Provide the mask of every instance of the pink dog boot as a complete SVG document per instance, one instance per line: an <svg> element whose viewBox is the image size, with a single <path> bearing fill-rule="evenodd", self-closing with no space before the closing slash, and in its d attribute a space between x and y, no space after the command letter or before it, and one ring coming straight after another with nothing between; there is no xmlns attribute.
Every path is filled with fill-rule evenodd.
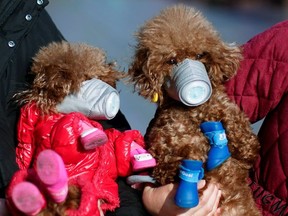
<svg viewBox="0 0 288 216"><path fill-rule="evenodd" d="M80 125L83 129L83 131L80 136L81 138L81 142L85 150L90 150L94 149L99 146L104 145L108 140L107 136L104 131L101 130L92 126L91 124L81 121L80 120Z"/></svg>
<svg viewBox="0 0 288 216"><path fill-rule="evenodd" d="M154 159L150 153L149 153L142 147L138 144L136 142L132 141L131 146L130 154L133 171L139 171L150 168L156 166L156 162L155 157Z"/></svg>
<svg viewBox="0 0 288 216"><path fill-rule="evenodd" d="M11 197L14 204L18 210L26 214L26 215L33 216L37 214L46 206L46 202L43 196L37 187L33 184L29 182L24 181L16 185L12 191L12 195Z"/></svg>
<svg viewBox="0 0 288 216"><path fill-rule="evenodd" d="M66 199L68 191L68 177L63 160L62 159L55 151L48 149L41 151L37 159L36 164L36 171L39 178L44 187L47 191L50 196L56 203L60 203L64 201Z"/></svg>

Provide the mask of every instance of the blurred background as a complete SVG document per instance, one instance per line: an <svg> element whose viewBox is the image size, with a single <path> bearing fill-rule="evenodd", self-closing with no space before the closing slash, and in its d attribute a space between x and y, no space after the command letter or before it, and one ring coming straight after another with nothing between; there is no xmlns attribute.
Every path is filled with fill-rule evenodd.
<svg viewBox="0 0 288 216"><path fill-rule="evenodd" d="M58 27L68 41L75 42L84 42L102 49L107 53L107 57L109 61L117 61L118 69L126 72L133 57L135 41L134 34L143 23L147 20L158 14L160 10L172 5L180 3L192 6L201 11L219 32L224 41L229 42L235 42L238 44L243 44L252 37L275 24L288 18L288 0L191 0L90 0L51 0L47 10ZM119 81L116 88L120 91L121 109L133 129L139 129L144 135L149 122L153 118L155 111L156 105L142 98L133 92L133 87ZM252 125L255 132L257 133L262 121Z"/></svg>

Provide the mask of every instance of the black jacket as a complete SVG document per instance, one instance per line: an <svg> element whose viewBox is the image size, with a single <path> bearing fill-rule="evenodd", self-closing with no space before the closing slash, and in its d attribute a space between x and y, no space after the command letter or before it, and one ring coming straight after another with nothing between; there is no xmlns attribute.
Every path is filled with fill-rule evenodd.
<svg viewBox="0 0 288 216"><path fill-rule="evenodd" d="M49 0L1 0L0 3L0 65L0 138L0 188L2 188L1 197L3 197L3 187L7 185L12 175L18 168L15 162L15 147L17 143L16 138L16 125L19 109L13 101L12 96L17 92L26 88L31 80L28 74L32 58L41 46L45 45L52 41L59 41L65 39L56 27L46 11L44 9Z"/></svg>

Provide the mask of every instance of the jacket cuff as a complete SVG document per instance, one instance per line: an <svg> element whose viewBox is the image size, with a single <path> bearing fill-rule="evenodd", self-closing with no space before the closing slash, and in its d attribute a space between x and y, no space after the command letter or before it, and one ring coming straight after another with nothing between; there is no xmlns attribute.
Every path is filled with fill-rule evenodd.
<svg viewBox="0 0 288 216"><path fill-rule="evenodd" d="M287 202L277 197L273 194L264 189L264 188L257 183L249 179L248 182L253 194L253 196L257 206L260 210L264 216L286 215L288 215L288 209Z"/></svg>

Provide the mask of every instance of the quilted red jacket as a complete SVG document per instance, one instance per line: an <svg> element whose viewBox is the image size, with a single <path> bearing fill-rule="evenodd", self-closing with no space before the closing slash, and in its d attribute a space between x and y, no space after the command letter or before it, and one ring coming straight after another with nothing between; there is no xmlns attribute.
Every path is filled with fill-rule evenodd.
<svg viewBox="0 0 288 216"><path fill-rule="evenodd" d="M227 83L227 92L248 115L252 123L265 118L259 132L259 139L261 146L261 150L259 159L255 165L255 171L251 175L251 186L256 202L262 210L263 215L288 215L288 211L287 202L288 196L287 192L288 184L287 178L288 174L288 75L288 21L284 21L273 26L267 30L257 35L243 45L244 59L236 76Z"/></svg>
<svg viewBox="0 0 288 216"><path fill-rule="evenodd" d="M130 151L130 145L133 140L144 147L144 140L140 132L136 130L130 130L123 132L113 129L109 129L105 130L108 137L108 142L92 151L85 151L80 149L78 139L80 135L79 122L81 120L89 121L95 127L102 129L102 127L98 122L88 119L83 115L79 113L73 113L67 114L57 113L49 115L41 115L35 104L22 106L18 129L18 139L19 143L16 150L16 160L20 168L25 171L33 165L33 161L41 151L48 148L56 151L63 158L69 178L69 184L73 184L79 186L82 192L80 206L78 210L68 210L68 216L95 216L99 215L97 204L98 199L106 201L101 205L102 211L112 210L119 206L118 187L115 181L118 176L127 176L131 174ZM13 184L17 184L18 179L25 178L26 173L22 172L19 177L14 177Z"/></svg>

